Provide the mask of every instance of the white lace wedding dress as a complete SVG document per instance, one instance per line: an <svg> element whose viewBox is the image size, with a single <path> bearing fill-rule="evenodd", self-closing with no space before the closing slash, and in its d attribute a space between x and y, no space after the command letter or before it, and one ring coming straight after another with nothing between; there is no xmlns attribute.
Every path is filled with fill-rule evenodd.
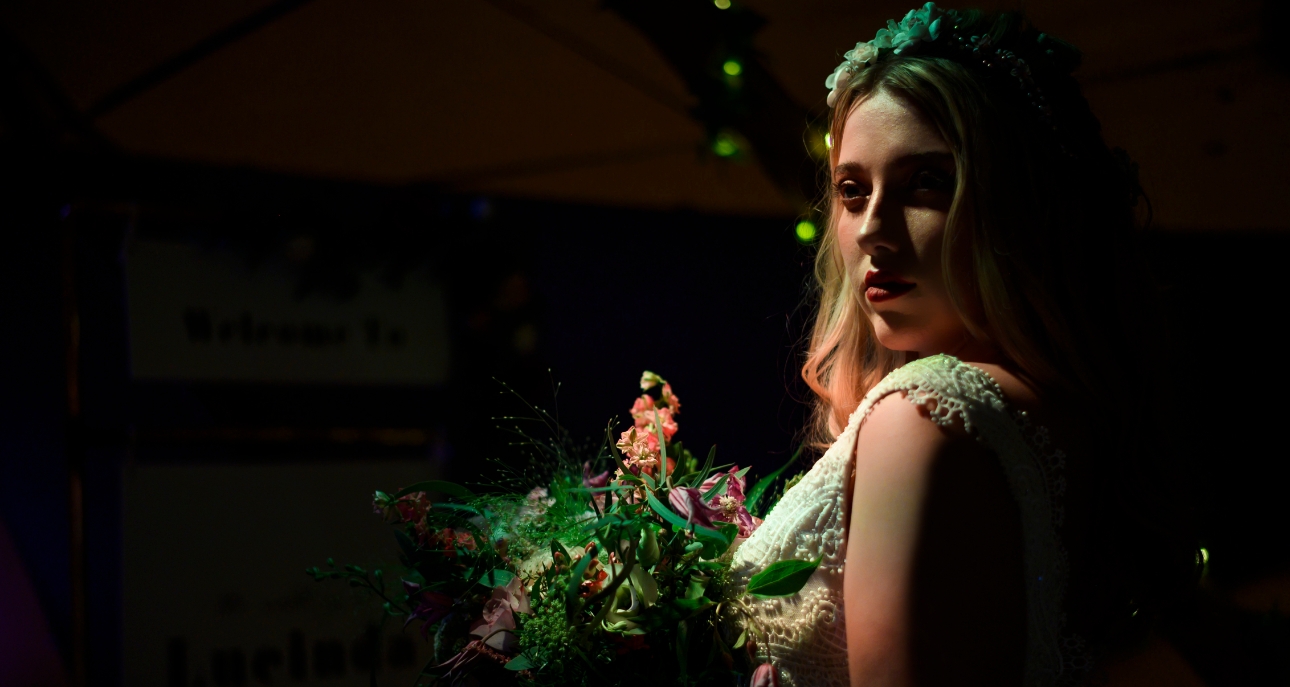
<svg viewBox="0 0 1290 687"><path fill-rule="evenodd" d="M889 393L904 392L908 400L929 410L932 421L944 426L960 419L965 429L997 454L1020 509L1024 542L1027 612L1027 646L1024 679L1025 687L1046 687L1075 684L1087 668L1088 658L1079 637L1064 634L1063 598L1067 579L1067 557L1057 531L1062 522L1063 454L1049 446L1045 429L1030 425L1024 413L1011 411L994 379L980 369L943 354L914 361L890 373L866 396L832 446L796 486L787 492L761 525L734 554L735 591L743 590L750 577L774 562L788 559L823 560L804 588L795 596L766 599L741 597L765 641L757 647L762 659L775 664L786 687L840 686L849 684L843 598L843 569L846 556L847 508L851 462L859 429L875 404Z"/></svg>

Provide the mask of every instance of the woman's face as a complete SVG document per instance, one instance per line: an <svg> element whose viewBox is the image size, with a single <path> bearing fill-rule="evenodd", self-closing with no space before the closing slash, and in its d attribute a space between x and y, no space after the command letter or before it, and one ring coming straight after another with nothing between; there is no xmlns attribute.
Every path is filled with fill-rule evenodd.
<svg viewBox="0 0 1290 687"><path fill-rule="evenodd" d="M961 356L978 347L949 301L941 268L942 238L955 186L955 162L950 148L930 122L902 98L879 90L858 103L845 122L832 179L839 206L837 229L841 250L854 288L860 289L860 303L880 343L891 350L915 352L921 356L944 352Z"/></svg>

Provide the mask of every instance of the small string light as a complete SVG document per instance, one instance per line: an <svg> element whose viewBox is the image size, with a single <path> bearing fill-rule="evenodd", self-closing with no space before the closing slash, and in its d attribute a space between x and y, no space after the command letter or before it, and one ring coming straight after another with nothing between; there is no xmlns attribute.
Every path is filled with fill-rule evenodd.
<svg viewBox="0 0 1290 687"><path fill-rule="evenodd" d="M718 9L725 10L730 8L732 4L730 0L713 0L713 3Z"/></svg>
<svg viewBox="0 0 1290 687"><path fill-rule="evenodd" d="M732 76L739 76L742 72L742 66L740 62L734 59L729 59L723 63L722 68L725 74Z"/></svg>
<svg viewBox="0 0 1290 687"><path fill-rule="evenodd" d="M721 157L731 157L739 152L739 146L731 137L725 134L721 134L714 140L712 148L715 153Z"/></svg>
<svg viewBox="0 0 1290 687"><path fill-rule="evenodd" d="M807 244L811 243L816 239L817 231L815 224L808 220L802 220L795 226L795 235L800 243Z"/></svg>

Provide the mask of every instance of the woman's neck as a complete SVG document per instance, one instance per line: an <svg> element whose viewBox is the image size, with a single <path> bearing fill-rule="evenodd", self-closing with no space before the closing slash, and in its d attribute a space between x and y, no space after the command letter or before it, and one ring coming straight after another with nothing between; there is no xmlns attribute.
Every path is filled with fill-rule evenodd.
<svg viewBox="0 0 1290 687"><path fill-rule="evenodd" d="M1010 362L994 345L979 340L968 335L948 345L938 347L934 350L922 351L906 351L907 360L914 360L938 354L946 354L968 363L991 364L1005 366Z"/></svg>

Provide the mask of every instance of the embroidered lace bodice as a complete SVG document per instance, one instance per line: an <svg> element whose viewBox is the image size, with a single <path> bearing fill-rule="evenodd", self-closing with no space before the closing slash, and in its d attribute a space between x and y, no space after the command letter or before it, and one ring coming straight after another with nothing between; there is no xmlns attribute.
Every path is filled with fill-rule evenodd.
<svg viewBox="0 0 1290 687"><path fill-rule="evenodd" d="M909 401L926 409L931 420L945 427L956 421L998 456L1021 514L1026 582L1027 613L1025 687L1047 687L1074 684L1088 665L1083 646L1077 637L1063 635L1064 615L1062 608L1068 568L1065 550L1057 533L1063 517L1062 500L1064 454L1049 447L1045 429L1032 427L1024 412L1012 412L995 380L982 370L944 354L914 361L890 373L867 394L838 438L802 480L782 497L763 523L734 553L734 589L741 592L750 577L774 562L787 559L822 560L818 568L798 595L760 600L746 595L741 600L764 641L757 650L780 670L784 686L793 687L849 685L843 598L843 572L846 555L846 506L850 493L851 462L859 429L875 404L889 394L903 391Z"/></svg>

